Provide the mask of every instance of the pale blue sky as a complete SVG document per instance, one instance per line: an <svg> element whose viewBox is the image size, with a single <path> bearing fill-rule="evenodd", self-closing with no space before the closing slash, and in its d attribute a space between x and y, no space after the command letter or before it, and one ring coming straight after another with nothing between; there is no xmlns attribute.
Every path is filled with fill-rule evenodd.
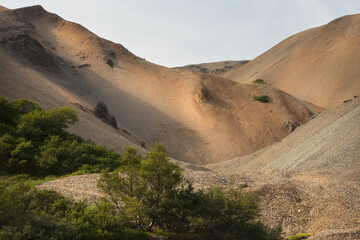
<svg viewBox="0 0 360 240"><path fill-rule="evenodd" d="M0 0L0 5L10 8L15 8L39 4L43 6L47 11L56 13L67 20L77 22L100 36L123 45L135 54L157 64L170 67L196 63L226 60L232 60L253 59L279 42L293 34L314 27L322 25L340 16L351 14L360 13L360 0L255 0L251 1L233 0L78 0Z"/></svg>

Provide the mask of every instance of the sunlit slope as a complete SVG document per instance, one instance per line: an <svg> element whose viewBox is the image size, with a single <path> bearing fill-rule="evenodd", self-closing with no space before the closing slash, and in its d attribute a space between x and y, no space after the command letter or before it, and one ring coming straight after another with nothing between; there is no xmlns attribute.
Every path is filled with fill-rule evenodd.
<svg viewBox="0 0 360 240"><path fill-rule="evenodd" d="M325 25L298 33L284 40L266 52L242 67L234 71L230 71L224 76L238 82L245 83L249 83L259 78L288 93L296 97L313 103L326 108L341 104L343 100L350 98L360 93L360 15L352 15L339 18Z"/></svg>
<svg viewBox="0 0 360 240"><path fill-rule="evenodd" d="M230 161L208 167L218 170L223 170L227 172L236 172L246 170L263 170L274 169L303 171L326 170L359 169L360 165L360 99L357 97L335 108L321 113L305 125L297 129L290 135L280 141L268 147L249 155L234 159Z"/></svg>
<svg viewBox="0 0 360 240"><path fill-rule="evenodd" d="M150 63L134 55L121 45L102 39L78 24L64 20L56 15L47 12L39 6L0 12L1 26L1 75L0 93L10 98L27 97L47 107L56 107L63 104L92 108L100 101L104 102L117 121L118 127L130 134L134 143L143 142L147 148L153 147L156 142L166 143L170 156L179 160L199 164L223 161L254 152L279 140L287 135L297 126L310 120L312 115L322 109L311 104L297 99L269 85L242 84L218 77L201 75L193 71L167 68ZM118 131L111 128L87 113L80 110L80 121L74 131L80 135L120 149L128 140L119 140ZM263 103L253 100L253 95L268 95L269 103Z"/></svg>

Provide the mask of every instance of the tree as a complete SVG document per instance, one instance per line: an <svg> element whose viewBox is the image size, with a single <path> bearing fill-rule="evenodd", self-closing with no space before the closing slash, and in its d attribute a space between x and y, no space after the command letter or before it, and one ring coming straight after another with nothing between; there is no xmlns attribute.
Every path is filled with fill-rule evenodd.
<svg viewBox="0 0 360 240"><path fill-rule="evenodd" d="M194 189L191 182L183 182L182 169L176 164L171 162L167 156L165 145L157 144L154 149L150 151L144 160L134 148L126 148L122 158L122 165L118 170L111 173L107 172L103 173L98 182L98 187L109 196L109 201L114 205L121 216L124 224L128 227L151 231L155 228L160 230L191 233L206 233L210 238L214 236L219 239L277 240L281 238L281 229L269 229L261 222L256 219L260 216L259 199L257 194L239 189L228 190L216 187L207 191Z"/></svg>
<svg viewBox="0 0 360 240"><path fill-rule="evenodd" d="M17 132L20 136L33 139L37 141L42 141L51 135L63 135L67 134L65 131L69 124L74 124L78 119L77 114L76 116L75 111L67 107L63 107L58 109L53 109L47 112L39 110L36 110L21 116L17 128Z"/></svg>
<svg viewBox="0 0 360 240"><path fill-rule="evenodd" d="M157 144L154 149L148 153L146 159L142 158L133 147L126 147L122 157L122 165L118 170L111 173L104 172L98 182L98 187L105 193L109 195L110 201L114 203L117 209L123 216L124 221L129 226L135 226L143 230L151 230L154 225L159 219L165 205L166 198L170 196L170 192L174 190L180 183L182 179L181 168L177 165L170 162L166 155L166 148L161 144Z"/></svg>
<svg viewBox="0 0 360 240"><path fill-rule="evenodd" d="M12 136L9 134L7 133L0 137L0 172L2 171L6 172L8 169L7 170L8 165L8 161L11 156L11 153L14 149L16 145L16 139Z"/></svg>
<svg viewBox="0 0 360 240"><path fill-rule="evenodd" d="M32 173L36 172L36 168L35 157L37 150L31 141L24 138L18 138L16 141L16 145L14 149L10 153L11 155L8 161L8 165L7 167L10 173Z"/></svg>
<svg viewBox="0 0 360 240"><path fill-rule="evenodd" d="M173 191L178 187L182 180L182 169L178 165L171 162L167 155L165 146L161 144L157 144L147 155L146 159L141 162L141 172L140 170L141 177L146 185L144 203L146 206L147 214L150 218L150 222L147 228L150 232L155 223L160 220L160 216L164 210L166 200Z"/></svg>
<svg viewBox="0 0 360 240"><path fill-rule="evenodd" d="M111 173L105 171L100 178L97 185L102 191L109 195L110 200L116 207L118 211L122 216L122 220L126 226L132 226L136 225L137 228L143 229L144 221L146 221L144 217L142 202L142 194L144 187L140 180L139 171L140 173L141 162L143 158L134 147L125 147L125 151L121 158L122 165L115 171Z"/></svg>
<svg viewBox="0 0 360 240"><path fill-rule="evenodd" d="M31 101L27 99L18 99L18 100L11 102L11 105L14 110L18 116L19 116L35 111L44 111L42 107L36 103Z"/></svg>

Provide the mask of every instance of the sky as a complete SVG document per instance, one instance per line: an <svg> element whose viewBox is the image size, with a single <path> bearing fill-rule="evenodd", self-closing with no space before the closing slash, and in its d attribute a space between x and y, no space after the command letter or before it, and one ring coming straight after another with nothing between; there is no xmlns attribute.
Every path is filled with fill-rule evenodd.
<svg viewBox="0 0 360 240"><path fill-rule="evenodd" d="M234 0L60 0L0 0L0 5L11 9L33 5L42 5L47 11L55 13L67 20L79 23L101 37L121 44L136 55L154 63L169 67L181 66L189 64L230 60L251 60L258 56L289 36L304 30L322 25L344 15L360 13L360 0Z"/></svg>

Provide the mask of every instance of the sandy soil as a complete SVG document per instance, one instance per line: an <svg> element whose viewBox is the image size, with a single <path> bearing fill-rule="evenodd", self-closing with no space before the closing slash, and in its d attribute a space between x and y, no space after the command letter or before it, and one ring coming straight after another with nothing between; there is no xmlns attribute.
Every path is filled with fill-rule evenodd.
<svg viewBox="0 0 360 240"><path fill-rule="evenodd" d="M300 125L310 120L312 115L324 109L307 102L301 101L269 85L241 84L219 77L199 74L190 70L170 69L150 63L134 55L121 45L110 42L95 35L80 25L64 20L58 16L47 12L39 6L0 12L1 25L0 46L1 62L0 93L11 99L19 97L27 97L46 107L54 107L77 104L91 108L101 101L105 102L110 112L116 117L119 128L124 129L138 142L144 142L147 148L152 148L156 142L166 143L170 157L190 163L203 164L220 162L251 153L272 144L286 136L292 131L286 124ZM101 125L84 113L80 115L80 120L77 126L72 129L75 133L118 150L130 139L121 140L110 128L101 133ZM252 95L269 95L269 103L261 103L253 100Z"/></svg>
<svg viewBox="0 0 360 240"><path fill-rule="evenodd" d="M267 82L294 96L326 108L329 108L340 104L344 101L360 94L360 14L341 17L323 26L307 30L294 35L281 42L266 52L242 67L234 71L230 71L224 75L233 80L244 83L249 83L260 77Z"/></svg>
<svg viewBox="0 0 360 240"><path fill-rule="evenodd" d="M193 180L198 188L206 188L214 184L230 187L244 186L248 189L258 191L262 197L263 219L270 226L282 225L287 236L301 231L316 233L313 239L359 239L360 213L359 192L360 98L352 99L360 90L359 26L360 15L346 16L321 27L308 30L290 37L254 60L234 70L227 71L224 75L236 81L208 74L201 74L187 69L170 69L150 63L132 54L124 47L101 38L76 23L69 22L54 14L49 13L39 6L14 10L0 9L0 94L12 100L23 97L36 101L47 109L66 105L78 108L80 121L70 131L121 152L124 145L137 145L142 153L148 151L138 145L142 140L149 150L157 141L166 143L170 156L181 161L186 177ZM97 201L102 195L96 188L97 175L85 175L65 178L41 184L40 188L53 189L76 199L88 198L91 203ZM100 101L104 101L110 112L116 117L119 128L125 131L114 129L83 109L93 108ZM268 95L270 103L261 103L253 100L252 95ZM257 78L263 78L268 84L262 85L251 83ZM213 171L183 162L205 165ZM324 109L315 105L331 108L319 114ZM353 99L340 106L342 100Z"/></svg>
<svg viewBox="0 0 360 240"><path fill-rule="evenodd" d="M218 164L208 165L206 167L219 171L232 172L263 169L304 170L310 171L314 170L335 169L360 169L360 96L333 109L321 113L305 125L298 128L290 135L278 142L268 147L249 155Z"/></svg>
<svg viewBox="0 0 360 240"><path fill-rule="evenodd" d="M230 72L232 72L238 69L248 63L249 63L249 60L244 60L242 61L224 61L207 63L195 64L187 65L182 67L178 67L175 69L185 69L195 71L199 73L205 74L209 74L217 76L224 76Z"/></svg>

